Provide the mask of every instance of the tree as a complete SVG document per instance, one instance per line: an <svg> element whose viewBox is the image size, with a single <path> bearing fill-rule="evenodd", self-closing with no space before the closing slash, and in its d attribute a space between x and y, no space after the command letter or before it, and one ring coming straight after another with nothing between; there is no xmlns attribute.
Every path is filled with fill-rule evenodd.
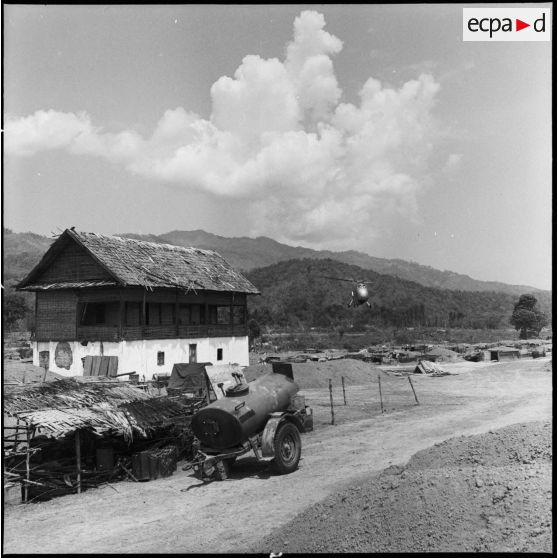
<svg viewBox="0 0 558 558"><path fill-rule="evenodd" d="M530 337L538 336L541 330L548 322L546 315L537 308L537 300L533 295L525 294L520 296L519 301L515 304L513 312L509 322L520 332L519 339L526 339Z"/></svg>
<svg viewBox="0 0 558 558"><path fill-rule="evenodd" d="M11 329L17 322L25 317L28 309L24 297L18 294L6 294L4 297L4 303L3 314L4 324L7 329Z"/></svg>
<svg viewBox="0 0 558 558"><path fill-rule="evenodd" d="M258 339L261 335L261 328L259 324L256 320L252 318L248 322L249 338L252 343L257 337Z"/></svg>

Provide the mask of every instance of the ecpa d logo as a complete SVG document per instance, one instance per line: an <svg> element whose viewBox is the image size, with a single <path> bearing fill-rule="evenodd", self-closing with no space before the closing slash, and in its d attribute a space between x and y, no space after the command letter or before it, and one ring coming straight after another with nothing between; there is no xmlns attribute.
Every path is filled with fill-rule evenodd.
<svg viewBox="0 0 558 558"><path fill-rule="evenodd" d="M463 8L463 41L549 41L551 35L552 17L550 8Z"/></svg>

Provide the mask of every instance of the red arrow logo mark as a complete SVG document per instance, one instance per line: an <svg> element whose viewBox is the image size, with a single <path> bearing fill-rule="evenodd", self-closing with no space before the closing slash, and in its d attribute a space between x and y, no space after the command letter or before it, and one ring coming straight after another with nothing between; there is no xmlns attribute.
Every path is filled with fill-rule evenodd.
<svg viewBox="0 0 558 558"><path fill-rule="evenodd" d="M516 32L526 28L531 26L527 23L521 20L516 18Z"/></svg>

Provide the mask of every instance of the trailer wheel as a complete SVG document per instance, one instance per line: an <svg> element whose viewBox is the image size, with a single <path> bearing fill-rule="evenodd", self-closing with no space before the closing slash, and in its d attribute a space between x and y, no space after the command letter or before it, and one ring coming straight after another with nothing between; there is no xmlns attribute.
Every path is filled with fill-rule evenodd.
<svg viewBox="0 0 558 558"><path fill-rule="evenodd" d="M275 456L273 462L273 466L276 472L280 474L287 474L292 472L297 469L301 454L301 440L299 432L295 425L289 422L283 422L278 428L274 440L274 448Z"/></svg>

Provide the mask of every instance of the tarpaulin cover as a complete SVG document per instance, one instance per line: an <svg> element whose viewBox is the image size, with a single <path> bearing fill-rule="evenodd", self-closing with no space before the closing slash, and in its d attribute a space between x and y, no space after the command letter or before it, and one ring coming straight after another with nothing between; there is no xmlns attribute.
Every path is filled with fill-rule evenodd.
<svg viewBox="0 0 558 558"><path fill-rule="evenodd" d="M205 367L205 363L176 363L173 367L167 388L167 390L179 390L191 392L197 395L205 393L205 388L207 384Z"/></svg>

